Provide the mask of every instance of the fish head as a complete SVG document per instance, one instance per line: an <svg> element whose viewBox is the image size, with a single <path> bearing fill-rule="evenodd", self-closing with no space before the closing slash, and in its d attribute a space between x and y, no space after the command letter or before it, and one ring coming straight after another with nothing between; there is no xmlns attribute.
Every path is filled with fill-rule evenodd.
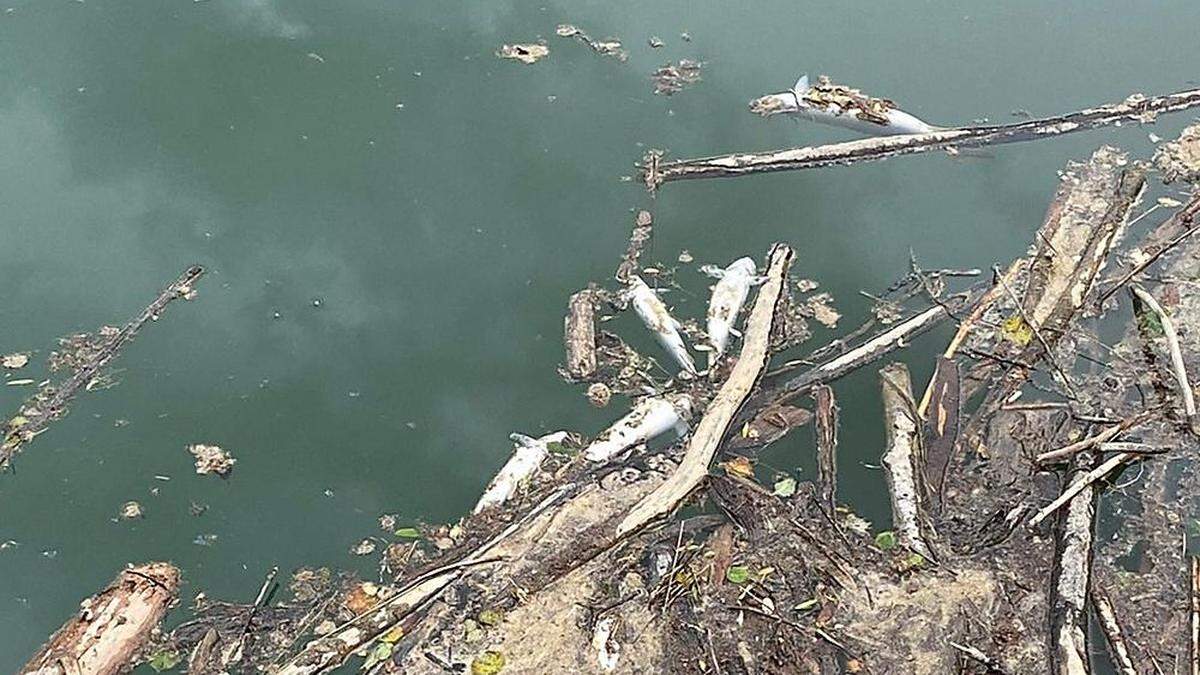
<svg viewBox="0 0 1200 675"><path fill-rule="evenodd" d="M765 117L777 114L797 113L810 107L804 98L810 87L807 74L800 77L791 89L758 97L750 102L749 107L750 112Z"/></svg>
<svg viewBox="0 0 1200 675"><path fill-rule="evenodd" d="M726 269L727 274L731 273L742 274L749 276L754 276L757 271L757 266L754 260L749 257L742 257L730 264Z"/></svg>

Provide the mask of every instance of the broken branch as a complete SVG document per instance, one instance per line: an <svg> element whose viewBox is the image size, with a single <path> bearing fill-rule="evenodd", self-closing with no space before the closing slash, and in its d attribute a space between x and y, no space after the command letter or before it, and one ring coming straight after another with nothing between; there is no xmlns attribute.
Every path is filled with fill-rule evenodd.
<svg viewBox="0 0 1200 675"><path fill-rule="evenodd" d="M899 543L929 560L935 560L924 533L927 521L921 497L924 491L920 489L918 478L922 473L918 429L909 373L905 365L898 362L885 366L880 372L887 440L882 462L892 507L893 523Z"/></svg>
<svg viewBox="0 0 1200 675"><path fill-rule="evenodd" d="M1173 372L1181 392L1185 413L1191 429L1195 434L1200 435L1200 428L1194 396L1186 370L1181 350L1177 331L1171 318L1165 310L1152 295L1139 286L1133 285L1130 289L1133 296L1156 314L1160 321L1167 344Z"/></svg>

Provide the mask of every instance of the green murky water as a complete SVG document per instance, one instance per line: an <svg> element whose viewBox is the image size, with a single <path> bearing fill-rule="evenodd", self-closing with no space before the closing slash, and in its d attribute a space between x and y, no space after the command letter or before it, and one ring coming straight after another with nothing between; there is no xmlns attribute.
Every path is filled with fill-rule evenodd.
<svg viewBox="0 0 1200 675"><path fill-rule="evenodd" d="M556 378L562 310L569 293L612 272L636 207L652 209L658 222L650 258L672 260L685 248L701 263L762 254L774 239L799 247L799 271L833 293L852 327L869 306L856 290L882 288L906 268L910 247L927 266L989 266L1023 250L1055 186L1055 170L1106 140L1146 153L1148 130L1128 128L1001 150L994 159L957 162L931 156L822 172L671 185L655 200L621 178L648 146L683 156L847 138L838 131L753 117L744 110L750 97L789 85L800 71L822 72L894 99L934 124L1007 119L1015 107L1043 115L1122 98L1131 91L1172 92L1200 77L1200 3L1180 1L1129 8L1126 3L905 3L808 7L778 0L741 8L726 2L561 3L218 0L9 0L0 13L0 351L39 350L32 365L12 377L40 378L56 337L127 319L191 262L209 267L196 302L176 304L119 359L118 388L85 395L0 478L0 540L18 543L0 551L0 671L13 671L78 603L129 561L170 558L185 571L185 593L250 600L266 567L326 564L370 570L371 562L347 553L385 511L415 522L461 516L508 453L507 433L567 427L595 433L617 410L595 411ZM843 411L842 491L871 519L888 517L875 461L882 437L873 369L838 384ZM679 57L704 60L703 82L671 98L654 96L648 74ZM240 460L230 480L194 476L185 444L220 443ZM561 21L624 40L631 57L623 64L553 34ZM498 45L542 36L552 48L549 58L531 67L496 59ZM812 472L811 439L802 433L771 455L778 468ZM672 300L682 315L702 314L706 282L689 270ZM926 377L937 334L906 355L919 382ZM130 498L142 502L147 517L132 524L111 521ZM14 411L30 388L0 387L2 410ZM1165 120L1152 130L1168 137L1187 116ZM202 517L188 515L191 501L210 505Z"/></svg>

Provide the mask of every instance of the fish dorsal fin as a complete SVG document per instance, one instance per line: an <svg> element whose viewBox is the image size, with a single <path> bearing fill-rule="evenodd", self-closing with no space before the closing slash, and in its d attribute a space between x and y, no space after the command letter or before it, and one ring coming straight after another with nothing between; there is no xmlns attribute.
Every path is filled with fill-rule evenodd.
<svg viewBox="0 0 1200 675"><path fill-rule="evenodd" d="M800 77L796 82L793 88L793 92L798 96L803 96L810 88L809 78L806 72L800 76Z"/></svg>
<svg viewBox="0 0 1200 675"><path fill-rule="evenodd" d="M703 274L712 278L719 279L723 278L725 275L725 270L716 265L708 264L701 266L699 271Z"/></svg>

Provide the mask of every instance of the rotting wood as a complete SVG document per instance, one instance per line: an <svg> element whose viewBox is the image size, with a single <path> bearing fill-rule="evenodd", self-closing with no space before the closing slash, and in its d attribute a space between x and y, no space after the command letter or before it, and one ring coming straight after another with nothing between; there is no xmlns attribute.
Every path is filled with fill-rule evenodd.
<svg viewBox="0 0 1200 675"><path fill-rule="evenodd" d="M1095 516L1096 491L1092 486L1094 480L1088 480L1089 472L1082 468L1076 474L1073 482L1078 487L1070 492L1067 512L1060 522L1056 535L1056 551L1051 596L1050 620L1051 662L1054 672L1060 675L1090 675L1091 671L1086 606L1090 579ZM1082 456L1080 466L1084 468L1091 455Z"/></svg>
<svg viewBox="0 0 1200 675"><path fill-rule="evenodd" d="M593 376L597 369L596 334L596 320L595 316L597 305L596 292L590 289L586 289L571 295L568 305L568 313L564 321L564 339L566 356L565 369L568 376L578 380L585 380Z"/></svg>
<svg viewBox="0 0 1200 675"><path fill-rule="evenodd" d="M639 274L640 269L639 258L651 238L653 229L653 218L649 211L639 210L636 216L634 226L631 233L627 249L615 274L616 280L623 284L629 283L633 277Z"/></svg>
<svg viewBox="0 0 1200 675"><path fill-rule="evenodd" d="M976 147L1045 139L1128 121L1151 122L1157 115L1200 107L1200 90L1195 89L1149 98L1136 94L1120 102L1052 117L1009 124L955 128L923 134L877 137L821 146L804 147L758 153L741 153L672 161L656 159L643 165L643 181L651 191L667 182L688 179L738 176L759 173L809 169L879 160L909 154Z"/></svg>
<svg viewBox="0 0 1200 675"><path fill-rule="evenodd" d="M929 560L936 560L928 542L928 519L922 498L925 491L919 486L923 467L915 408L908 368L896 361L880 370L886 434L886 448L881 461L892 507L893 526L899 543Z"/></svg>
<svg viewBox="0 0 1200 675"><path fill-rule="evenodd" d="M1180 345L1179 337L1172 318L1155 298L1143 288L1134 284L1129 290L1134 297L1157 315L1164 334L1173 373L1179 388L1187 421L1193 434L1200 435L1200 421L1197 417L1197 410L1193 391L1189 381Z"/></svg>
<svg viewBox="0 0 1200 675"><path fill-rule="evenodd" d="M1111 602L1103 592L1096 588L1093 583L1090 594L1092 605L1096 611L1098 622L1105 637L1112 663L1120 675L1139 675L1133 661L1119 621Z"/></svg>
<svg viewBox="0 0 1200 675"><path fill-rule="evenodd" d="M768 255L767 280L760 289L745 326L742 348L731 373L709 405L690 438L684 459L667 481L635 506L617 527L618 538L640 529L652 520L674 510L707 474L709 465L735 417L764 371L769 358L769 341L778 303L784 296L787 274L794 252L787 245L775 244Z"/></svg>
<svg viewBox="0 0 1200 675"><path fill-rule="evenodd" d="M156 320L168 304L179 298L190 298L194 296L193 286L205 272L200 265L194 265L159 293L157 297L129 322L100 345L85 363L78 365L67 380L51 390L45 388L23 406L19 414L5 422L0 431L4 441L0 445L0 470L7 468L25 443L44 431L51 422L65 414L67 405L79 391L89 386L147 322Z"/></svg>
<svg viewBox="0 0 1200 675"><path fill-rule="evenodd" d="M164 561L128 567L104 590L82 602L80 611L63 625L20 671L20 675L114 675L133 667L135 658L163 617L176 596L180 578L178 569Z"/></svg>
<svg viewBox="0 0 1200 675"><path fill-rule="evenodd" d="M818 469L817 490L818 501L831 517L836 513L837 499L837 461L839 410L832 388L827 385L820 385L812 389L815 409L815 431Z"/></svg>

